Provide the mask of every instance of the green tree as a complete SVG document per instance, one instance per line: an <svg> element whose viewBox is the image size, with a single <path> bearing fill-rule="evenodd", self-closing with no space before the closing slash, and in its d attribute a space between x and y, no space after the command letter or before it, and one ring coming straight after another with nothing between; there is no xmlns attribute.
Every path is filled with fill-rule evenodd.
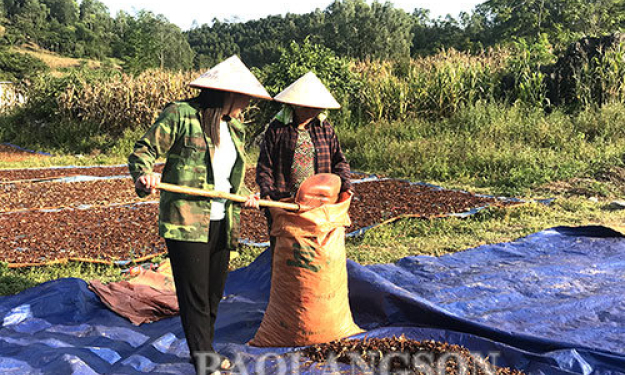
<svg viewBox="0 0 625 375"><path fill-rule="evenodd" d="M77 46L76 25L63 25L57 19L53 19L48 22L48 26L43 35L35 41L42 47L52 51L67 55L82 57L83 53L82 51L76 51Z"/></svg>
<svg viewBox="0 0 625 375"><path fill-rule="evenodd" d="M492 32L489 26L488 21L484 14L474 11L469 14L465 13L461 13L461 22L465 35L471 42L471 48L478 49L486 45L490 45L493 38Z"/></svg>
<svg viewBox="0 0 625 375"><path fill-rule="evenodd" d="M625 2L621 0L588 0L584 1L578 1L573 13L571 16L575 18L576 22L579 26L581 34L592 36L596 36L616 31L625 26Z"/></svg>
<svg viewBox="0 0 625 375"><path fill-rule="evenodd" d="M540 35L544 33L548 35L550 40L557 41L561 43L587 35L597 35L614 32L621 28L625 19L625 10L622 0L526 0L521 2L514 0L488 0L476 7L477 11L486 18L492 30L492 34L497 36L496 42L508 40L514 37L518 37L538 39Z"/></svg>
<svg viewBox="0 0 625 375"><path fill-rule="evenodd" d="M31 40L37 41L42 40L47 30L47 24L46 20L49 13L49 9L37 0L14 0L11 9L15 11L9 17L12 22L12 28L7 31L8 38L13 44L25 42Z"/></svg>
<svg viewBox="0 0 625 375"><path fill-rule="evenodd" d="M256 70L260 75L263 83L269 92L274 95L281 91L296 80L309 71L313 71L340 100L356 91L355 79L349 68L349 60L337 56L331 49L314 43L308 38L302 43L291 42L287 47L279 49L280 57L277 62L266 66L261 70Z"/></svg>
<svg viewBox="0 0 625 375"><path fill-rule="evenodd" d="M182 70L191 68L193 66L194 52L191 48L186 38L179 27L169 22L163 22L158 24L155 36L157 38L158 46L157 54L160 68L166 68L176 70Z"/></svg>
<svg viewBox="0 0 625 375"><path fill-rule="evenodd" d="M398 58L406 57L410 55L412 18L403 10L395 9L390 2L380 3L376 0L369 6L365 0L337 0L325 9L325 28L323 36L324 43L338 54L363 59L371 58L375 59Z"/></svg>
<svg viewBox="0 0 625 375"><path fill-rule="evenodd" d="M304 15L287 14L283 16L271 16L256 20L245 22L213 20L212 24L193 28L186 33L189 43L196 53L195 65L199 68L206 68L233 54L239 54L247 65L257 67L276 62L280 57L280 48L287 48L292 41L302 44L307 36L314 43L327 46L339 55L360 58L397 58L408 57L410 53L412 17L402 10L395 9L391 3L375 2L369 6L364 0L341 0L332 4L323 11L318 9Z"/></svg>
<svg viewBox="0 0 625 375"><path fill-rule="evenodd" d="M231 28L230 24L222 23L218 20L214 18L212 27L206 24L190 30L185 33L189 44L196 53L194 64L196 68L205 69L213 66L217 63L234 54L240 55L240 49L235 39L235 35L229 31Z"/></svg>
<svg viewBox="0 0 625 375"><path fill-rule="evenodd" d="M54 20L58 21L62 25L73 25L77 22L79 14L79 8L76 0L41 0L41 2L47 6L49 10L48 16L50 20Z"/></svg>
<svg viewBox="0 0 625 375"><path fill-rule="evenodd" d="M194 53L180 29L170 22L162 15L157 15L147 11L139 11L135 17L129 17L124 13L118 15L119 20L116 21L116 28L121 37L121 41L116 47L116 51L124 62L124 67L135 74L149 68L162 68L178 70L192 68Z"/></svg>
<svg viewBox="0 0 625 375"><path fill-rule="evenodd" d="M413 12L412 16L413 18L413 24L411 32L412 37L411 50L411 56L425 55L433 52L435 48L431 42L436 35L432 26L432 22L430 19L430 12L428 9L420 8L416 8Z"/></svg>
<svg viewBox="0 0 625 375"><path fill-rule="evenodd" d="M97 0L82 0L79 10L79 22L77 26L77 35L79 40L84 44L85 56L96 57L101 59L112 55L112 42L115 36L113 33L113 20L110 16L108 8L101 2Z"/></svg>
<svg viewBox="0 0 625 375"><path fill-rule="evenodd" d="M351 117L350 107L351 101L359 91L360 83L350 69L349 59L339 57L331 50L325 46L313 43L310 38L306 38L302 43L291 42L288 46L279 49L280 57L277 62L266 65L261 69L252 68L270 94L275 95L306 73L310 71L314 72L341 104L342 108L339 113L334 115L334 120L339 123L347 123ZM275 103L269 102L260 102L260 112L252 123L264 125L277 110ZM263 130L262 128L255 128L250 139Z"/></svg>
<svg viewBox="0 0 625 375"><path fill-rule="evenodd" d="M5 12L6 16L10 16L14 15L18 12L21 7L23 3L23 0L2 0L3 7Z"/></svg>
<svg viewBox="0 0 625 375"><path fill-rule="evenodd" d="M45 26L38 35L31 35L36 43L45 48L52 51L75 56L76 44L76 23L78 19L78 6L75 0L38 0L48 9Z"/></svg>
<svg viewBox="0 0 625 375"><path fill-rule="evenodd" d="M284 16L270 16L262 19L249 21L245 23L213 19L212 24L193 28L186 33L189 43L196 53L195 66L202 69L212 66L216 63L233 54L238 54L248 66L257 67L277 61L280 55L279 48L286 47L291 41L302 42L306 36L313 36L314 40L319 41L324 15L320 10L303 15L288 14Z"/></svg>
<svg viewBox="0 0 625 375"><path fill-rule="evenodd" d="M429 10L418 8L412 14L413 20L411 56L424 56L436 53L442 49L453 48L459 50L481 50L486 40L488 40L489 31L483 16L477 13L460 12L458 19L449 15L435 19L430 19Z"/></svg>
<svg viewBox="0 0 625 375"><path fill-rule="evenodd" d="M115 15L117 16L113 19L112 26L112 32L114 37L111 41L112 55L115 57L120 58L125 55L128 47L127 38L130 31L131 26L130 25L133 21L132 16L126 12L120 11Z"/></svg>

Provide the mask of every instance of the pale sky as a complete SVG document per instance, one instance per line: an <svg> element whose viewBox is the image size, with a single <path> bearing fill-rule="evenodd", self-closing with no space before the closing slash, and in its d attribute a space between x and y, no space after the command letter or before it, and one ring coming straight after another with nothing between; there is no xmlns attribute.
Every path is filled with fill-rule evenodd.
<svg viewBox="0 0 625 375"><path fill-rule="evenodd" d="M184 30L189 29L195 19L199 25L206 23L210 24L213 17L221 20L232 19L236 17L243 21L263 18L268 15L273 15L291 13L301 14L313 11L317 8L322 10L332 3L332 0L308 0L304 1L290 0L212 0L204 1L194 0L100 0L108 7L113 17L121 9L134 15L134 12L142 9L151 11L157 14L162 14L171 22L176 24ZM486 0L391 0L395 7L403 9L410 13L416 8L422 8L429 9L433 18L450 14L456 18L461 11L470 12L478 4Z"/></svg>

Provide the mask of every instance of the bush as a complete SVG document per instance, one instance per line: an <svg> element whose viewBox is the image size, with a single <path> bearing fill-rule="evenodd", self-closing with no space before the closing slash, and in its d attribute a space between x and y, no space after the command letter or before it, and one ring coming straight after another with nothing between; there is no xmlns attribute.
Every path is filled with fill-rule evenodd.
<svg viewBox="0 0 625 375"><path fill-rule="evenodd" d="M548 86L548 94L552 105L565 108L571 112L584 110L589 107L598 107L611 103L623 103L625 99L625 55L624 51L625 35L616 33L599 37L591 37L583 38L571 44L558 59L556 63L543 70L549 75Z"/></svg>
<svg viewBox="0 0 625 375"><path fill-rule="evenodd" d="M520 103L529 107L547 108L550 104L547 93L548 78L546 74L541 71L542 67L555 63L555 56L552 52L552 47L547 38L546 34L541 34L538 40L531 44L522 38L514 40L511 44L509 57L505 60L505 74L502 78L502 96L509 103Z"/></svg>
<svg viewBox="0 0 625 375"><path fill-rule="evenodd" d="M49 69L47 65L42 61L30 55L15 52L11 52L8 48L0 48L0 81L9 81L17 83L48 71Z"/></svg>
<svg viewBox="0 0 625 375"><path fill-rule="evenodd" d="M293 42L286 48L280 48L280 57L277 63L267 65L260 69L253 68L254 73L264 85L270 94L274 96L309 71L314 72L342 106L341 110L331 115L335 124L348 124L351 119L350 107L352 98L356 97L359 87L359 83L355 76L350 70L350 65L348 59L338 58L333 51L321 45L314 44L307 38L301 45ZM268 102L262 102L259 106L260 111L255 115L253 121L257 128L251 133L258 133L264 130L264 126L279 109L279 104Z"/></svg>

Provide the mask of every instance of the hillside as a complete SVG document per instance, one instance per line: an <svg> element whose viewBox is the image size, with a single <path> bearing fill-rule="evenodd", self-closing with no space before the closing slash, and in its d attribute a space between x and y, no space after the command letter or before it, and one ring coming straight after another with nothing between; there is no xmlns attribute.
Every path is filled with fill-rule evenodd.
<svg viewBox="0 0 625 375"><path fill-rule="evenodd" d="M47 50L33 43L25 44L18 47L10 47L9 51L22 54L29 55L40 60L48 66L53 74L57 76L64 75L67 69L80 67L84 64L91 69L98 69L102 67L103 63L100 61L92 59L67 57ZM115 68L121 69L121 67L117 64L113 64Z"/></svg>

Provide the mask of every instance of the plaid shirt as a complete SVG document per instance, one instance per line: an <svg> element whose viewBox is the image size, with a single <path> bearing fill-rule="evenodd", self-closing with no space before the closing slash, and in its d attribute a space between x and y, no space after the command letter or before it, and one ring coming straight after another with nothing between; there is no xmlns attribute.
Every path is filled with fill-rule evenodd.
<svg viewBox="0 0 625 375"><path fill-rule="evenodd" d="M260 188L260 192L262 199L268 196L272 199L276 200L290 196L289 185L290 187L291 168L298 136L298 132L292 122L286 125L280 121L274 119L270 124L264 135L264 139L261 145L259 158L256 171L256 181ZM315 173L334 173L341 177L342 184L341 191L346 191L350 189L350 167L341 150L338 139L333 128L328 121L315 119L307 127L315 148Z"/></svg>

